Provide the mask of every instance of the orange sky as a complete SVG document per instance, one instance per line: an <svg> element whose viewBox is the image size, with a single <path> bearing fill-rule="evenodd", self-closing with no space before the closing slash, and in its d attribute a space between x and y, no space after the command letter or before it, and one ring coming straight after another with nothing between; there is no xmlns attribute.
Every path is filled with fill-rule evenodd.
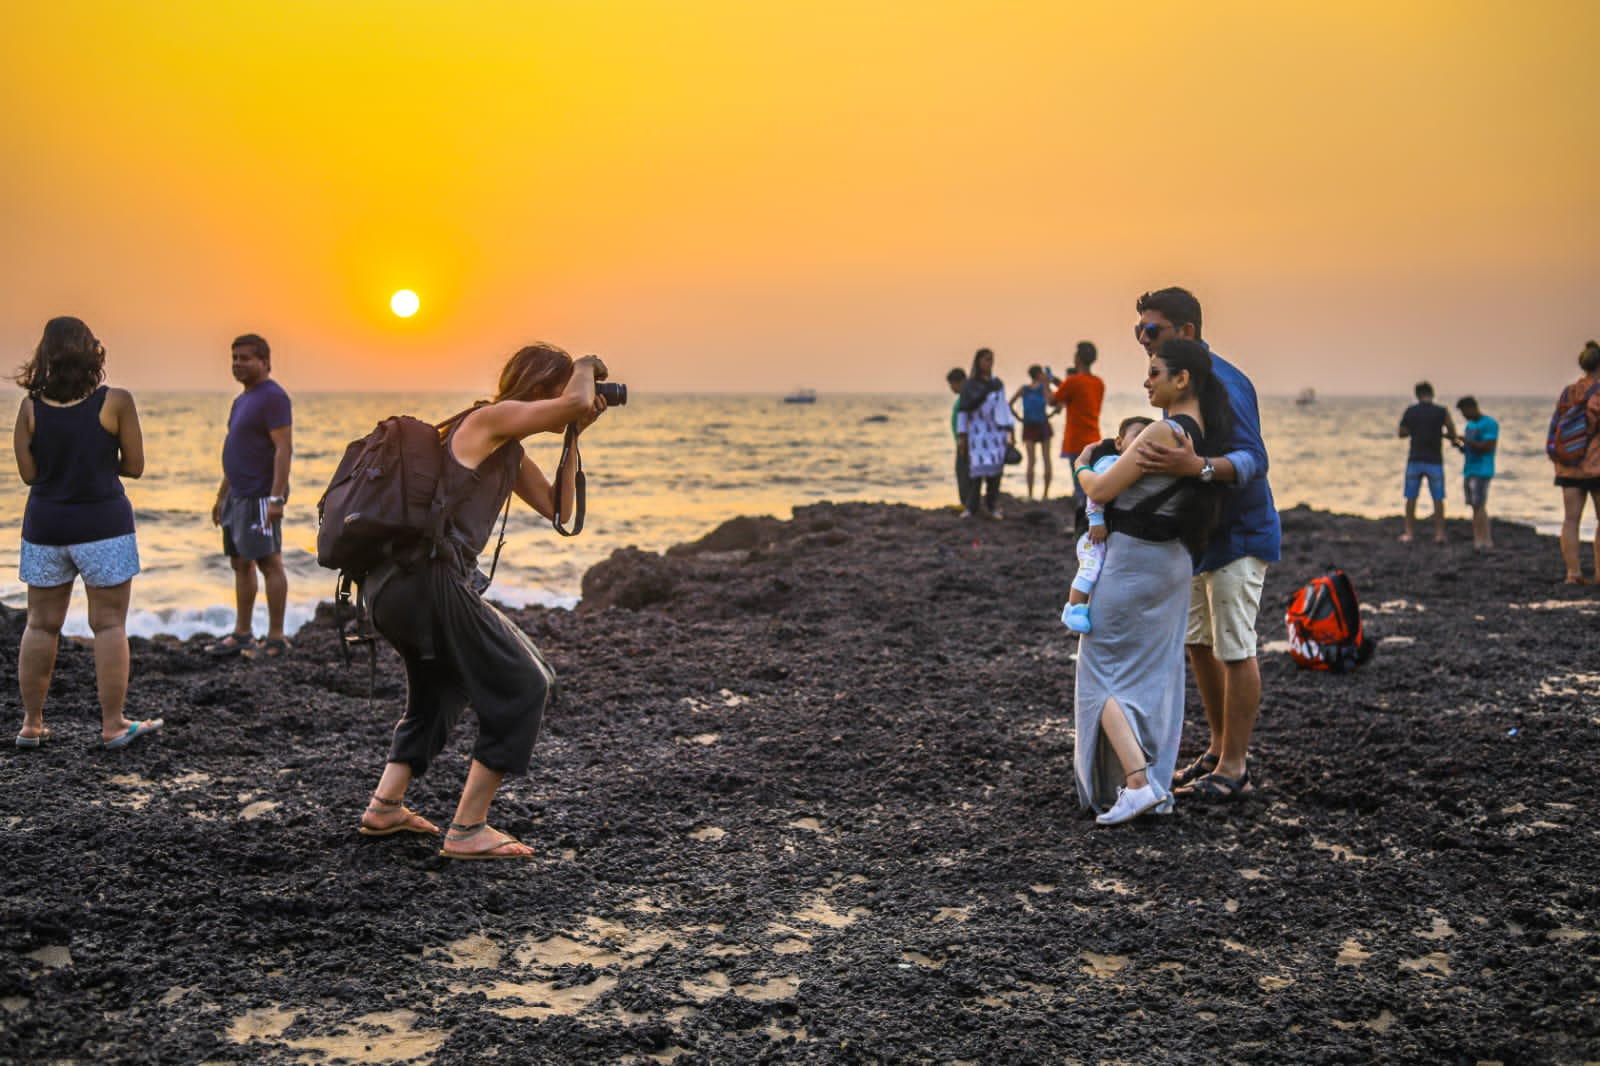
<svg viewBox="0 0 1600 1066"><path fill-rule="evenodd" d="M108 343L113 381L137 388L230 388L228 340L252 329L274 342L276 375L288 388L487 388L504 356L530 338L600 353L635 390L937 391L945 370L987 344L1010 381L1032 360L1063 366L1080 337L1098 341L1111 387L1133 390L1143 369L1131 336L1134 298L1146 288L1185 283L1205 301L1208 337L1270 392L1405 393L1422 376L1446 394L1549 393L1572 377L1583 340L1600 334L1600 106L1593 53L1600 3L1211 3L779 2L775 0L348 0L59 2L9 6L0 25L0 208L6 254L0 265L0 345L19 364L52 314L79 314ZM402 322L387 307L400 286L421 294L422 313Z"/></svg>

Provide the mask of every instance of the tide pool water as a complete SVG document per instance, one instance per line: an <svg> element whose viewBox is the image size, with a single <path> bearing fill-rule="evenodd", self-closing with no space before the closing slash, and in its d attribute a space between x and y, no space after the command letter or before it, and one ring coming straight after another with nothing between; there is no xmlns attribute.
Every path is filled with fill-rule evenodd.
<svg viewBox="0 0 1600 1066"><path fill-rule="evenodd" d="M627 406L612 409L584 436L582 449L588 487L588 520L579 538L561 538L537 515L516 502L490 597L510 606L576 604L584 571L622 546L659 550L694 539L738 514L788 517L793 507L821 501L885 501L932 507L955 504L949 395L820 395L814 404L785 404L778 395L649 395L634 391ZM136 395L146 442L147 473L126 485L135 509L143 571L135 580L128 630L134 635L226 633L233 623L233 576L209 516L220 478L220 447L232 393L143 393ZM1300 505L1371 517L1399 514L1406 445L1395 433L1406 399L1330 398L1303 407L1284 397L1262 399L1263 430L1271 460L1270 480L1280 508ZM286 626L292 633L333 595L334 575L315 562L316 502L346 444L389 414L404 412L438 421L471 403L472 394L297 393L293 394L295 459L283 540L291 593ZM1502 435L1490 501L1490 514L1557 532L1562 506L1543 450L1550 400L1479 398L1485 411L1500 422ZM0 473L0 602L22 607L27 593L15 576L26 490L9 461ZM1110 432L1122 417L1150 410L1141 396L1111 394L1105 402L1101 425ZM1459 453L1446 449L1449 514L1463 517ZM529 452L549 473L559 457L559 437L529 440ZM66 632L87 635L82 587L77 588ZM1007 470L1004 491L1025 495L1022 467ZM1056 546L1064 569L1071 566L1072 544L1063 536ZM266 629L264 595L257 598L255 630ZM1055 488L1067 488L1067 470L1058 460ZM1586 515L1584 534L1592 537L1594 517Z"/></svg>

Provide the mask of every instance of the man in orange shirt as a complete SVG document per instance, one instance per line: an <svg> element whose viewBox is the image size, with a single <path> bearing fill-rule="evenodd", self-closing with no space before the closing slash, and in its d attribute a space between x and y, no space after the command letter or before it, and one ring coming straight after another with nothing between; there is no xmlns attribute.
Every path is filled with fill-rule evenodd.
<svg viewBox="0 0 1600 1066"><path fill-rule="evenodd" d="M1092 342L1080 341L1075 352L1073 368L1064 379L1060 381L1051 397L1053 403L1066 411L1061 453L1071 471L1079 453L1099 443L1102 438L1099 420L1105 388L1103 380L1092 374L1090 370L1097 358L1097 349ZM1084 496L1074 477L1074 514L1084 501Z"/></svg>

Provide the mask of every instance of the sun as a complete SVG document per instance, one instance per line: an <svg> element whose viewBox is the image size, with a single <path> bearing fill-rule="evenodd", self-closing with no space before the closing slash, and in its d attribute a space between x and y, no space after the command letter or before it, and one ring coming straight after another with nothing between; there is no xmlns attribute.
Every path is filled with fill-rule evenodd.
<svg viewBox="0 0 1600 1066"><path fill-rule="evenodd" d="M407 289L403 289L395 292L391 297L390 306L394 314L402 318L409 318L416 314L420 306L420 299L414 291Z"/></svg>

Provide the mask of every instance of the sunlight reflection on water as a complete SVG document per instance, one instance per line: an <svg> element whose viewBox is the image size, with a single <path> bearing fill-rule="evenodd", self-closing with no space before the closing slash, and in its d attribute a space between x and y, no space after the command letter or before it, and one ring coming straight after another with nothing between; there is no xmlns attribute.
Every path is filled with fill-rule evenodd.
<svg viewBox="0 0 1600 1066"><path fill-rule="evenodd" d="M584 533L574 540L555 537L542 520L520 506L513 511L492 597L510 604L572 605L586 569L624 545L656 550L693 539L741 513L787 517L794 506L823 500L877 500L931 507L954 505L949 394L913 396L821 395L813 405L785 405L778 396L633 394L627 407L612 410L584 439L589 511ZM139 396L149 472L127 488L135 505L144 570L136 582L130 629L138 634L220 632L231 623L232 578L208 515L218 482L221 438L231 394L150 393ZM1405 445L1395 434L1404 399L1329 398L1301 408L1286 398L1266 398L1261 405L1278 506L1299 504L1367 516L1398 515ZM315 503L346 443L389 414L404 411L441 419L471 402L467 394L322 394L296 395L294 490L285 529L285 557L291 576L291 629L308 619L317 602L332 598L333 575L315 565ZM1553 533L1560 527L1560 504L1543 451L1547 400L1482 398L1483 406L1503 427L1490 513ZM0 522L18 531L26 494L10 463L0 470ZM13 606L25 603L25 589L16 581L17 533L0 544L0 599ZM1111 394L1105 404L1102 426L1147 409L1142 396ZM1446 461L1450 514L1460 515L1460 457L1452 451ZM549 471L559 455L559 441L552 437L531 445L530 453ZM86 633L79 590L68 631ZM1011 470L1005 490L1023 492L1020 470ZM1061 543L1063 563L1071 557L1071 545Z"/></svg>

